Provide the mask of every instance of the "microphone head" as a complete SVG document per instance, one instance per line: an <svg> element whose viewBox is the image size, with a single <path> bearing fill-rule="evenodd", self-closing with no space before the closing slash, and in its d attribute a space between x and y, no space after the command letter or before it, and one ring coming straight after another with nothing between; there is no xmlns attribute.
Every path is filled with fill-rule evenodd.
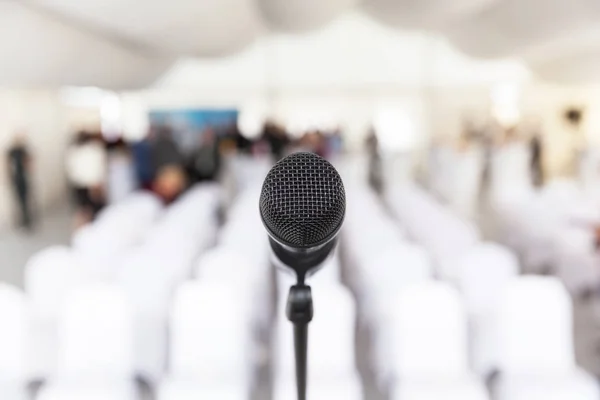
<svg viewBox="0 0 600 400"><path fill-rule="evenodd" d="M306 152L298 152L285 157L275 164L266 176L262 189L259 206L262 220L271 238L279 244L291 249L300 251L320 247L333 240L341 228L345 213L346 203L344 186L341 177L332 165L325 159L315 154Z"/></svg>

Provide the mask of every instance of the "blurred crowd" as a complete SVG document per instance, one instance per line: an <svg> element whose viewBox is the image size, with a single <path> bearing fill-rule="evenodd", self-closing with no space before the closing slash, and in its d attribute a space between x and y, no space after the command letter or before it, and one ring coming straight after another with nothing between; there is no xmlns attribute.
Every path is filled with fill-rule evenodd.
<svg viewBox="0 0 600 400"><path fill-rule="evenodd" d="M88 223L108 204L118 202L134 190L139 189L152 191L166 204L172 202L190 187L198 182L220 180L222 173L224 160L232 154L242 154L252 157L270 157L274 162L293 151L311 151L325 157L338 153L342 150L342 132L338 129L330 131L310 130L299 136L292 136L283 126L268 120L264 125L261 133L256 139L250 139L240 133L236 124L217 126L208 126L198 135L194 136L196 143L184 145L178 139L177 130L168 125L151 126L148 135L142 140L130 143L121 139L109 140L100 132L80 131L75 134L68 146L65 157L65 170L72 202L76 210L75 228ZM32 213L30 188L32 156L24 133L16 136L7 156L11 180L19 210L19 226L31 231L34 220Z"/></svg>

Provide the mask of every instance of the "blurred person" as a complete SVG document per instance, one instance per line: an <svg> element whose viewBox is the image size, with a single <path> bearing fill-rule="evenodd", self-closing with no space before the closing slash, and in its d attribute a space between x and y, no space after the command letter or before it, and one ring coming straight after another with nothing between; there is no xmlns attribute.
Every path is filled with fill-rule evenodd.
<svg viewBox="0 0 600 400"><path fill-rule="evenodd" d="M280 160L284 155L287 147L290 143L290 140L285 130L272 121L267 121L264 126L262 135L262 139L266 141L269 145L273 156L276 161Z"/></svg>
<svg viewBox="0 0 600 400"><path fill-rule="evenodd" d="M198 182L216 179L220 169L221 163L219 144L216 132L211 128L206 128L201 137L201 142L197 150L194 151L191 158L190 167L190 177L193 182Z"/></svg>
<svg viewBox="0 0 600 400"><path fill-rule="evenodd" d="M243 135L240 131L236 123L232 123L225 126L224 132L222 136L224 140L225 139L230 139L235 142L238 153L251 154L252 149L254 142Z"/></svg>
<svg viewBox="0 0 600 400"><path fill-rule="evenodd" d="M329 153L333 155L339 155L343 150L343 137L341 128L337 127L331 134L328 139Z"/></svg>
<svg viewBox="0 0 600 400"><path fill-rule="evenodd" d="M530 140L530 150L531 156L530 161L530 165L533 183L534 187L541 187L544 180L542 159L543 161L543 146L541 134L537 130L532 136Z"/></svg>
<svg viewBox="0 0 600 400"><path fill-rule="evenodd" d="M25 133L18 133L14 138L13 142L7 153L7 158L9 177L15 197L17 201L20 215L19 222L19 226L28 230L33 229L33 219L31 211L30 186L30 180L32 159L27 144Z"/></svg>
<svg viewBox="0 0 600 400"><path fill-rule="evenodd" d="M369 158L369 168L368 175L370 184L377 192L381 192L383 189L383 168L380 150L379 147L379 141L375 129L371 128L365 140L365 146L367 154Z"/></svg>
<svg viewBox="0 0 600 400"><path fill-rule="evenodd" d="M147 136L147 137L135 143L131 144L130 148L131 150L131 155L134 168L137 186L142 189L151 190L153 180L155 171L154 171L152 163L151 148L151 141L153 136L153 132L151 129Z"/></svg>
<svg viewBox="0 0 600 400"><path fill-rule="evenodd" d="M183 154L174 139L172 131L169 127L162 126L155 129L155 135L151 137L149 152L153 174L153 180L151 184L151 190L167 204L171 203L186 189L188 180L185 168L185 160Z"/></svg>
<svg viewBox="0 0 600 400"><path fill-rule="evenodd" d="M74 192L77 211L76 219L78 224L89 222L94 219L96 215L103 207L105 203L105 191L107 167L107 159L106 150L103 142L94 135L87 132L79 132L67 152L66 163L67 178L72 187Z"/></svg>
<svg viewBox="0 0 600 400"><path fill-rule="evenodd" d="M184 170L181 166L174 164L164 166L157 174L152 187L153 191L165 204L169 204L176 200L185 190L187 186L187 178Z"/></svg>
<svg viewBox="0 0 600 400"><path fill-rule="evenodd" d="M172 130L168 127L162 126L156 129L156 135L154 135L150 141L150 156L152 168L155 174L159 174L162 168L175 165L183 167L184 163L184 157L179 147L174 139Z"/></svg>

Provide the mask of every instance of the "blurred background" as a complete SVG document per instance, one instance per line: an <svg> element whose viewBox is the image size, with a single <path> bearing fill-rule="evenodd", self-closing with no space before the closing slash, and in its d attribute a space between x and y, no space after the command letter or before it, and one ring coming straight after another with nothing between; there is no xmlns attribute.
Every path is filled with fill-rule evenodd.
<svg viewBox="0 0 600 400"><path fill-rule="evenodd" d="M166 2L130 0L3 0L0 7L0 213L0 398L8 400L82 400L295 399L292 330L284 314L287 291L295 279L271 265L268 243L257 209L262 180L274 162L295 151L312 151L328 159L340 171L347 190L347 213L337 252L311 280L316 310L309 341L309 399L480 400L600 400L600 29L600 5L590 0L215 0Z"/></svg>

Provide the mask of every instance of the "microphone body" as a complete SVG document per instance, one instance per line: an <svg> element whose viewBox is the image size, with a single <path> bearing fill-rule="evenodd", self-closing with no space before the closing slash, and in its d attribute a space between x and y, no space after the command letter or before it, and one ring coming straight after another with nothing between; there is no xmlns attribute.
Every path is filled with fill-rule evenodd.
<svg viewBox="0 0 600 400"><path fill-rule="evenodd" d="M270 245L274 255L280 263L287 267L292 269L297 275L299 282L304 282L305 279L316 272L323 263L329 258L337 243L337 237L320 246L307 249L302 249L294 248L284 245L269 237Z"/></svg>
<svg viewBox="0 0 600 400"><path fill-rule="evenodd" d="M341 178L333 166L323 158L313 153L300 152L291 154L278 162L268 173L262 188L259 207L262 220L269 236L269 241L274 255L285 265L295 271L301 282L325 261L335 247L337 235L342 225L345 213L345 191Z"/></svg>

